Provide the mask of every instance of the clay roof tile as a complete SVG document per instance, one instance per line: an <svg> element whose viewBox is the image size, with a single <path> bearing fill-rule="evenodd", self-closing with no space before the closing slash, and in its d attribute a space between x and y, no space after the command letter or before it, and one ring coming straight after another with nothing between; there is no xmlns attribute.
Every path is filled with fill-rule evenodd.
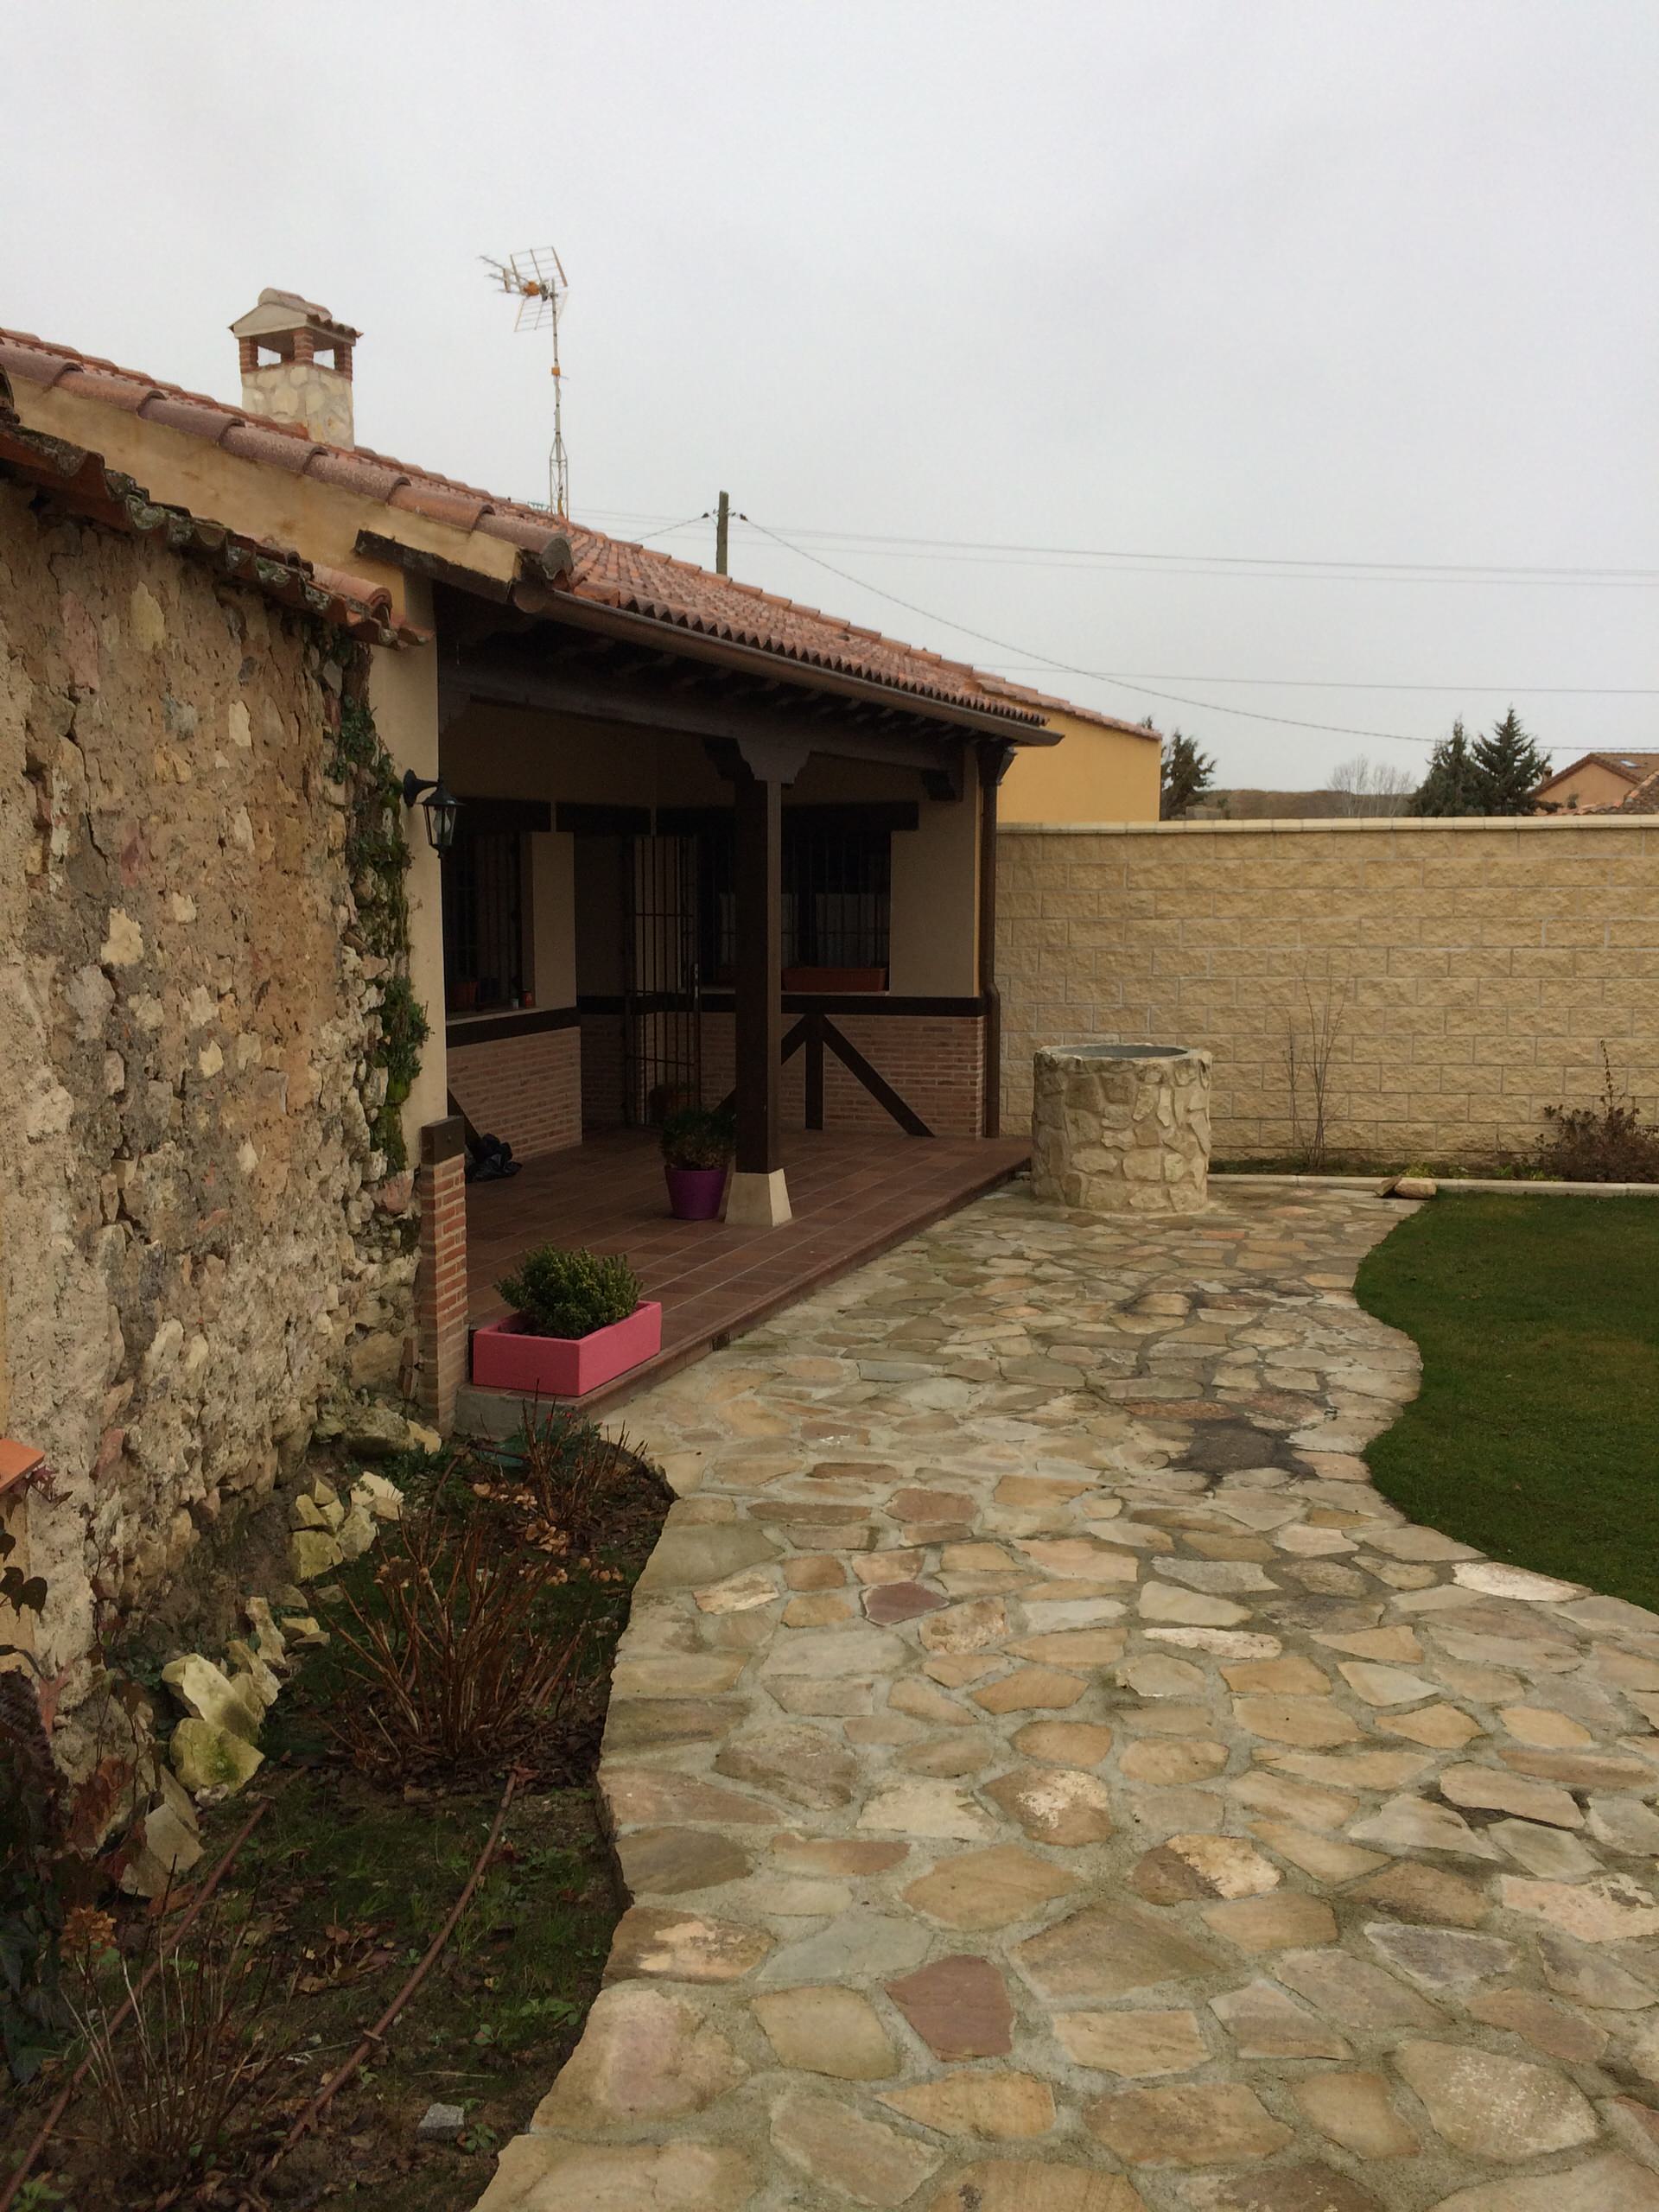
<svg viewBox="0 0 1659 2212"><path fill-rule="evenodd" d="M114 407L127 413L137 413L147 400L161 396L157 388L118 371L111 372L104 365L70 365L57 381L58 388L71 397Z"/></svg>
<svg viewBox="0 0 1659 2212"><path fill-rule="evenodd" d="M359 496L384 501L409 480L394 464L386 463L359 450L352 451L329 447L315 448L305 470L308 477Z"/></svg>
<svg viewBox="0 0 1659 2212"><path fill-rule="evenodd" d="M0 332L0 369L20 379L51 386L65 373L72 363L63 359L55 359L40 343L20 334Z"/></svg>
<svg viewBox="0 0 1659 2212"><path fill-rule="evenodd" d="M305 439L295 439L274 423L251 421L245 417L234 421L218 441L226 450L242 459L271 464L296 475L303 474L313 456L326 449Z"/></svg>
<svg viewBox="0 0 1659 2212"><path fill-rule="evenodd" d="M243 418L226 409L162 391L151 391L138 410L145 421L159 423L167 428L219 442L227 429Z"/></svg>
<svg viewBox="0 0 1659 2212"><path fill-rule="evenodd" d="M475 526L478 533L501 539L540 556L556 550L560 554L559 567L567 567L562 555L569 549L566 534L551 516L532 516L519 512L491 509L483 512Z"/></svg>
<svg viewBox="0 0 1659 2212"><path fill-rule="evenodd" d="M463 531L473 531L489 503L480 496L451 490L431 478L417 478L402 482L387 496L388 505L406 509Z"/></svg>

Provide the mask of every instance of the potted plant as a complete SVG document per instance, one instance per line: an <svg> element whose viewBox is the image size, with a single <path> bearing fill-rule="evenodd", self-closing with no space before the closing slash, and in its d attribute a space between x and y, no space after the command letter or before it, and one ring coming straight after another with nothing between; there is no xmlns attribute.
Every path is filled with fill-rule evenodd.
<svg viewBox="0 0 1659 2212"><path fill-rule="evenodd" d="M671 1211L676 1219L706 1220L718 1217L735 1142L733 1116L728 1110L687 1107L669 1115L662 1124L661 1142Z"/></svg>
<svg viewBox="0 0 1659 2212"><path fill-rule="evenodd" d="M477 1330L473 1336L472 1377L480 1386L548 1396L578 1398L654 1356L661 1349L661 1303L640 1299L641 1284L624 1257L542 1245L525 1255L518 1268L495 1286L514 1311L506 1319Z"/></svg>

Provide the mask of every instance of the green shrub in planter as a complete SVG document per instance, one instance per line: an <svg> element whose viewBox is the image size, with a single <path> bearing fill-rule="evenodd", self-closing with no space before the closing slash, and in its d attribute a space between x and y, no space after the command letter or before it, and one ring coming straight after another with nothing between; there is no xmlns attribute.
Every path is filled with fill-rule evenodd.
<svg viewBox="0 0 1659 2212"><path fill-rule="evenodd" d="M724 1168L730 1164L735 1147L734 1116L728 1109L688 1107L668 1116L662 1125L661 1145L664 1161L671 1168L705 1171Z"/></svg>
<svg viewBox="0 0 1659 2212"><path fill-rule="evenodd" d="M524 1318L534 1334L574 1339L628 1318L640 1303L642 1284L624 1257L542 1245L525 1255L518 1268L495 1285L501 1296Z"/></svg>

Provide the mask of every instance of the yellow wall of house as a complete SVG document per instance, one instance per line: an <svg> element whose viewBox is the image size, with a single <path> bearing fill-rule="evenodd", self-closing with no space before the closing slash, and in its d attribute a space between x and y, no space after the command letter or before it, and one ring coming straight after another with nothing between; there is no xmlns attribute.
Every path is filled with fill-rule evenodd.
<svg viewBox="0 0 1659 2212"><path fill-rule="evenodd" d="M425 836L425 817L418 806L404 820L412 862L406 880L410 919L410 975L412 987L427 1015L430 1033L422 1052L421 1068L403 1112L404 1132L410 1159L419 1159L419 1128L447 1114L447 1077L444 1045L444 998L440 864ZM399 772L410 769L423 779L436 776L438 760L435 647L427 646L404 651L372 648L369 698L378 735ZM430 590L423 579L410 578L410 620L425 627L431 620Z"/></svg>
<svg viewBox="0 0 1659 2212"><path fill-rule="evenodd" d="M413 587L404 569L367 561L355 550L359 532L366 529L451 560L501 582L515 576L518 549L510 543L453 527L264 463L238 458L207 441L97 402L81 399L15 378L13 400L24 425L98 452L111 468L130 475L158 503L177 505L260 540L296 550L308 561L347 570L390 589L394 609L415 621Z"/></svg>
<svg viewBox="0 0 1659 2212"><path fill-rule="evenodd" d="M1157 820L1159 813L1160 743L1154 734L1135 734L1110 729L1056 710L1046 715L1047 727L1064 732L1056 747L1022 747L1011 763L999 793L999 817L1004 822L1082 823Z"/></svg>
<svg viewBox="0 0 1659 2212"><path fill-rule="evenodd" d="M534 833L531 839L534 990L537 1007L561 1007L574 1003L577 995L576 964L575 838L569 833Z"/></svg>
<svg viewBox="0 0 1659 2212"><path fill-rule="evenodd" d="M894 836L892 845L892 906L889 988L900 995L967 996L977 991L976 921L977 785L970 771L962 800L921 801L918 830Z"/></svg>

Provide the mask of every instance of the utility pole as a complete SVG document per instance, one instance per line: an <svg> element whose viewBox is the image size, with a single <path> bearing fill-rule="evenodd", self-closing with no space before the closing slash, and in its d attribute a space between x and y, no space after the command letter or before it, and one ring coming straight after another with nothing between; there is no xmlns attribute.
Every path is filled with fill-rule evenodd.
<svg viewBox="0 0 1659 2212"><path fill-rule="evenodd" d="M716 513L715 572L722 575L728 575L728 531L730 513L729 494L724 489L719 493Z"/></svg>

